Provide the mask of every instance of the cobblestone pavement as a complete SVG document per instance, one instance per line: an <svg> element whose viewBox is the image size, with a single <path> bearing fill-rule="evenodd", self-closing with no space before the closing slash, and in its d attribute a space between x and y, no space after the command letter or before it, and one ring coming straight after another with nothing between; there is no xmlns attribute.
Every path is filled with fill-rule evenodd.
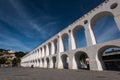
<svg viewBox="0 0 120 80"><path fill-rule="evenodd" d="M104 71L100 72L96 71L92 71L78 70L70 70L60 69L62 70L58 69L48 69L32 68L0 68L0 80L120 80L120 72L114 71Z"/></svg>

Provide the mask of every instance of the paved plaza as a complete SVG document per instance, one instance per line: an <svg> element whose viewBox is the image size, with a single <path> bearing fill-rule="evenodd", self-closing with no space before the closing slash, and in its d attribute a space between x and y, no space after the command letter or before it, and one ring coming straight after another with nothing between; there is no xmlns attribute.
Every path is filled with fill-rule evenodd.
<svg viewBox="0 0 120 80"><path fill-rule="evenodd" d="M101 71L103 72L94 71L78 70L72 70L60 69L62 70L56 69L48 69L32 68L0 68L0 80L120 80L120 72L114 71Z"/></svg>

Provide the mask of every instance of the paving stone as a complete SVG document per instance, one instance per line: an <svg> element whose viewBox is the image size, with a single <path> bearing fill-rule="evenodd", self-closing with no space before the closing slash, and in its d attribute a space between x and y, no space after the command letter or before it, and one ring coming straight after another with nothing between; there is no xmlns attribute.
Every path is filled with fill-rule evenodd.
<svg viewBox="0 0 120 80"><path fill-rule="evenodd" d="M33 68L0 68L0 80L120 80L120 72L114 71L94 71L78 70L74 70L58 69L49 69Z"/></svg>

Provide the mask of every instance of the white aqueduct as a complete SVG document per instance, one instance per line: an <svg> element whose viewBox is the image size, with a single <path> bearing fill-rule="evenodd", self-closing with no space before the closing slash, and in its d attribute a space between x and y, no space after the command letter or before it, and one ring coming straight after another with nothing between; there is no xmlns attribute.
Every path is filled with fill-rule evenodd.
<svg viewBox="0 0 120 80"><path fill-rule="evenodd" d="M31 67L31 66L43 68L52 68L65 69L65 68L69 69L73 69L86 68L86 69L102 71L102 70L106 69L106 67L102 59L103 52L107 49L114 47L120 48L120 39L116 39L108 41L101 43L97 43L96 41L95 34L93 31L92 27L96 20L104 16L111 16L113 17L119 31L120 31L120 0L105 0L105 1L95 8L77 20L71 24L66 28L58 33L42 44L33 50L23 57L21 59L21 66L24 67ZM76 42L74 33L83 26L85 35L87 45L85 47L79 48L76 47L77 42ZM65 48L63 40L64 40L64 36L65 36L68 35L68 40L69 50L65 52ZM85 57L85 60L80 59L82 58L81 56Z"/></svg>

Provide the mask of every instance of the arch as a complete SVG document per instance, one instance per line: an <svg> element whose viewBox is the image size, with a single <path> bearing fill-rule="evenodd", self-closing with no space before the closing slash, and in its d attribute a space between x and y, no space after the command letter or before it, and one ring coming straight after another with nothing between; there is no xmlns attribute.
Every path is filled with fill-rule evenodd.
<svg viewBox="0 0 120 80"><path fill-rule="evenodd" d="M31 64L31 66L34 66L34 61L32 59Z"/></svg>
<svg viewBox="0 0 120 80"><path fill-rule="evenodd" d="M31 65L30 63L30 66L32 69L34 67L33 62L34 61L30 61Z"/></svg>
<svg viewBox="0 0 120 80"><path fill-rule="evenodd" d="M62 60L63 68L66 69L68 69L69 58L68 57L66 54L64 54L61 56Z"/></svg>
<svg viewBox="0 0 120 80"><path fill-rule="evenodd" d="M103 12L98 13L92 17L91 22L90 21L91 26L93 26L97 20L101 18L101 17L108 16L113 16L113 14L112 13L107 11L103 11Z"/></svg>
<svg viewBox="0 0 120 80"><path fill-rule="evenodd" d="M53 64L53 68L56 68L56 57L54 55L52 58Z"/></svg>
<svg viewBox="0 0 120 80"><path fill-rule="evenodd" d="M77 52L76 52L74 56L75 56L75 58L77 66L78 69L82 69L89 70L90 66L89 65L89 57L88 56L85 52L79 51Z"/></svg>
<svg viewBox="0 0 120 80"><path fill-rule="evenodd" d="M38 58L40 58L40 51L41 50L37 49L38 54Z"/></svg>
<svg viewBox="0 0 120 80"><path fill-rule="evenodd" d="M82 27L84 27L82 25L78 25L74 27L76 28L73 29L73 35L75 35L76 31Z"/></svg>
<svg viewBox="0 0 120 80"><path fill-rule="evenodd" d="M35 68L35 60L33 60L33 65Z"/></svg>
<svg viewBox="0 0 120 80"><path fill-rule="evenodd" d="M76 46L76 48L80 48L86 46L86 42L85 31L84 27L81 25L76 26L73 30L73 35L75 40Z"/></svg>
<svg viewBox="0 0 120 80"><path fill-rule="evenodd" d="M97 14L94 16L93 15L93 19L92 17L90 24L91 22L91 27L92 27L96 40L97 43L100 43L112 40L120 38L120 32L114 19L114 15L110 12L106 11L102 11L104 12L101 12Z"/></svg>
<svg viewBox="0 0 120 80"><path fill-rule="evenodd" d="M49 61L49 58L46 58L47 63L47 67L48 69L50 65Z"/></svg>
<svg viewBox="0 0 120 80"><path fill-rule="evenodd" d="M38 54L39 53L39 49L37 49Z"/></svg>
<svg viewBox="0 0 120 80"><path fill-rule="evenodd" d="M68 51L69 49L69 37L67 33L64 33L62 36L63 45L64 49L64 51Z"/></svg>
<svg viewBox="0 0 120 80"><path fill-rule="evenodd" d="M108 45L101 47L98 51L98 58L100 62L103 69L104 70L119 70L120 72L120 46L112 45ZM116 63L118 64L115 64Z"/></svg>
<svg viewBox="0 0 120 80"><path fill-rule="evenodd" d="M40 49L41 51L40 55L41 53L41 57L43 57L43 53L42 55L43 51L41 47Z"/></svg>

